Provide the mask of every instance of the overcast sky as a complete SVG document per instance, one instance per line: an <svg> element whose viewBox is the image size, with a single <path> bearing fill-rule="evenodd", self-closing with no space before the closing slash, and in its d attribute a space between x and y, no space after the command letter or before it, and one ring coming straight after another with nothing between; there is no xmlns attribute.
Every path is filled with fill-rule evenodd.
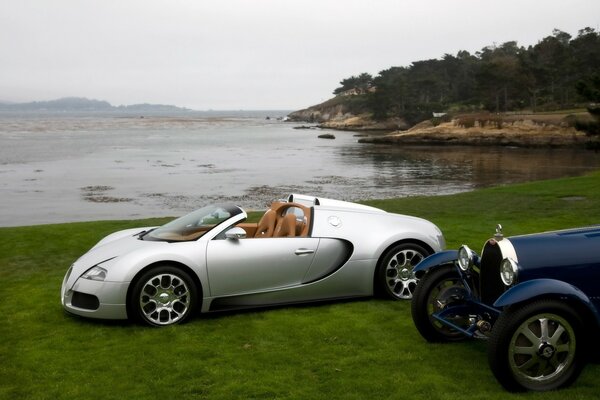
<svg viewBox="0 0 600 400"><path fill-rule="evenodd" d="M178 105L200 110L211 109L300 109L328 99L340 80L365 71L374 75L392 66L407 66L413 61L440 57L445 53L455 54L459 50L477 51L485 46L513 40L525 46L534 44L557 28L576 36L578 30L587 26L597 29L600 22L600 0L506 0L500 1L470 0L121 0L0 0L0 100L21 102L75 96L106 100L115 105L146 102Z"/></svg>

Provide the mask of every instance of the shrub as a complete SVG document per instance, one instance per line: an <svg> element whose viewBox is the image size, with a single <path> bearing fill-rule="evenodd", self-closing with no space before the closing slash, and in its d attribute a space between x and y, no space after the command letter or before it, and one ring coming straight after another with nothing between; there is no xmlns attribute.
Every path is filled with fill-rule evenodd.
<svg viewBox="0 0 600 400"><path fill-rule="evenodd" d="M434 127L439 125L442 123L446 123L451 121L451 116L447 114L443 115L445 116L439 117L435 117L431 119L431 123L432 123Z"/></svg>
<svg viewBox="0 0 600 400"><path fill-rule="evenodd" d="M476 118L471 116L465 116L457 119L457 125L461 127L466 129L474 127L476 122Z"/></svg>

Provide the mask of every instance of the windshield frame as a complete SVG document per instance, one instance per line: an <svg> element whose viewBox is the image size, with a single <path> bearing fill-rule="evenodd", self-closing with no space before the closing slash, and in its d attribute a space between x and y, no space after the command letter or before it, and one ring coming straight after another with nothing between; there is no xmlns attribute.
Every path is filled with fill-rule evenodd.
<svg viewBox="0 0 600 400"><path fill-rule="evenodd" d="M183 242L196 241L210 232L225 224L233 218L245 212L238 206L230 204L211 204L175 219L159 227L152 229L140 236L140 240L167 242L171 243L176 242ZM211 217L216 219L214 224L206 223L206 219ZM215 217L214 213L223 212L229 214L220 218L218 214Z"/></svg>

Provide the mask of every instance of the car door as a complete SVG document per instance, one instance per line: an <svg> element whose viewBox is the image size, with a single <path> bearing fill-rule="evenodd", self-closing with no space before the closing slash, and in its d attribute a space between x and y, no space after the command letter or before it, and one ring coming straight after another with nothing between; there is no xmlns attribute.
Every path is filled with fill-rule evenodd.
<svg viewBox="0 0 600 400"><path fill-rule="evenodd" d="M288 238L277 238L216 239L210 241L207 247L207 267L211 296L223 296L236 294L257 292L302 284L302 280L310 267L319 244L319 238L294 237Z"/></svg>

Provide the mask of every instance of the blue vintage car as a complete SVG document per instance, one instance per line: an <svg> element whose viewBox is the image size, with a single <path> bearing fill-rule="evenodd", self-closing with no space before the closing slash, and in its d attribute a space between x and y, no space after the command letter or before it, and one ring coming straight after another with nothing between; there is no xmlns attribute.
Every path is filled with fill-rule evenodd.
<svg viewBox="0 0 600 400"><path fill-rule="evenodd" d="M576 381L593 347L591 342L600 332L600 226L582 228L503 238L502 227L498 226L494 237L486 241L480 256L465 245L457 250L438 253L423 260L415 269L416 274L424 274L415 290L412 302L412 316L417 329L426 340L432 342L454 341L469 338L488 339L488 361L493 373L502 386L511 391L533 390L542 391L565 387Z"/></svg>

